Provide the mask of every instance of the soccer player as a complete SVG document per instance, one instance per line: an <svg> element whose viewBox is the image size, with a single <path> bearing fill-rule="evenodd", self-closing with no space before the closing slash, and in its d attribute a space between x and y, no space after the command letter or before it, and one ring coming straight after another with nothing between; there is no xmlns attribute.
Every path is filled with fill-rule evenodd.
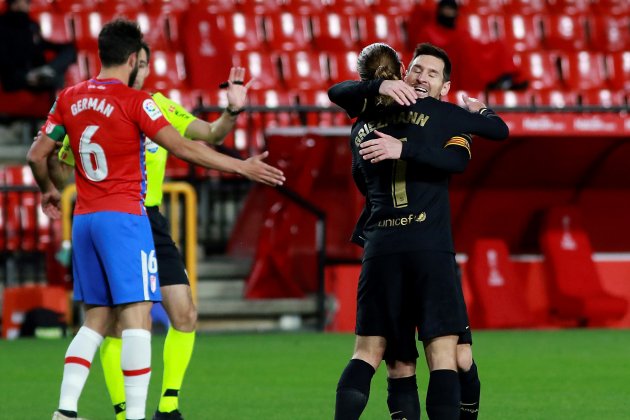
<svg viewBox="0 0 630 420"><path fill-rule="evenodd" d="M389 105L390 98L376 97L377 107L369 110L367 102L355 101L378 91L382 82L374 79L401 79L401 64L394 50L384 44L373 44L364 49L357 60L362 82L345 82L330 89L329 95L333 101L347 108L365 112L353 126L351 141L353 152L353 174L359 188L366 193L369 210L364 228L365 248L359 286L355 351L337 386L336 419L357 419L367 403L371 378L383 357L388 363L390 381L388 402L393 419L414 419L420 416L415 379L415 361L418 355L415 345L415 331L417 327L431 374L427 394L427 411L431 419L458 419L460 414L460 396L456 350L458 338L469 329L461 287L456 275L448 199L448 180L450 173L463 171L470 157L470 137L458 133L468 132L496 139L507 138L508 127L489 110L473 100L468 106L478 112L472 113L434 98L448 93L449 59L443 51L426 45L416 53L407 79L415 81L413 91L405 87L399 101L416 104L408 108ZM398 385L398 392L392 392L393 383Z"/></svg>
<svg viewBox="0 0 630 420"><path fill-rule="evenodd" d="M420 44L415 52L410 68L405 77L404 81L379 79L359 82L350 81L341 83L331 89L331 97L332 101L345 108L350 117L355 117L365 110L369 102L374 100L379 94L391 97L400 105L410 105L420 98L430 96L438 100L450 90L450 62L446 53L427 44ZM476 366L472 353L472 336L469 328L459 339L457 349L457 362L461 391L460 420L474 420L478 417L480 393L480 383ZM400 410L402 404L416 407L419 417L419 401L409 401L416 397L415 365L398 361L388 363L388 401L391 412L409 413L410 409ZM372 144L381 143L380 156L375 157L375 163L384 158L396 159L400 157L401 143L396 139L381 138ZM445 62L441 81L435 79L435 72L429 76L429 69L423 62L427 60L426 55L433 56ZM364 210L353 234L352 241L360 246L364 246L363 227L369 214ZM472 98L464 97L465 104L469 110L478 112L485 108L484 104ZM367 142L363 146L367 146L371 143Z"/></svg>
<svg viewBox="0 0 630 420"><path fill-rule="evenodd" d="M153 419L182 419L179 409L179 393L193 349L197 316L187 275L180 254L171 238L167 220L159 211L167 157L167 151L147 138L146 143L147 181L147 192L145 203L154 239L163 304L171 323L166 339L163 353L164 369L160 402ZM203 140L211 144L219 144L234 127L238 115L245 105L248 86L243 84L245 70L241 68L231 68L227 90L228 107L216 121L209 123L196 118L182 107L159 93L154 93L152 97L168 121L186 138ZM101 359L105 377L117 420L125 420L125 407L123 377L120 367L121 341L119 327L107 334L100 350ZM138 56L139 68L133 87L140 90L149 74L150 48L144 42ZM65 164L61 168L74 166L74 158L66 137L59 153L59 160ZM65 175L54 180L58 188L62 187ZM217 154L228 162L240 162L226 155ZM260 181L255 176L251 180Z"/></svg>
<svg viewBox="0 0 630 420"><path fill-rule="evenodd" d="M161 300L154 245L149 222L144 205L146 184L144 174L144 134L177 156L191 163L233 172L239 171L240 167L228 167L204 146L183 139L164 117L152 98L146 93L130 88L138 72L138 54L141 49L142 34L137 23L118 19L105 25L98 36L99 56L102 67L98 77L63 90L52 109L40 135L30 148L27 158L42 194L42 209L50 218L60 217L60 193L51 182L46 161L67 132L73 153L78 157L76 166L77 198L73 223L73 266L75 299L83 302L86 310L85 322L69 346L66 354L59 406L53 415L54 419L76 418L79 398L87 378L94 354L101 343L114 311L118 313L122 331L121 366L124 378L127 419L144 419L147 393L151 370L150 313L152 302ZM259 161L256 166L260 176L275 185L284 181L282 172Z"/></svg>

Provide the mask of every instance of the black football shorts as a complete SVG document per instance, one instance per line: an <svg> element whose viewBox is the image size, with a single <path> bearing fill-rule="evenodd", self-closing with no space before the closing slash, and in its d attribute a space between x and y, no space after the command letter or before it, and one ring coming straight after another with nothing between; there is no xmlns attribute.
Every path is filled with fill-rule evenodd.
<svg viewBox="0 0 630 420"><path fill-rule="evenodd" d="M152 230L158 266L158 274L161 287L180 284L189 285L188 277L185 268L182 257L171 236L169 224L167 220L159 211L159 207L148 207L146 208Z"/></svg>

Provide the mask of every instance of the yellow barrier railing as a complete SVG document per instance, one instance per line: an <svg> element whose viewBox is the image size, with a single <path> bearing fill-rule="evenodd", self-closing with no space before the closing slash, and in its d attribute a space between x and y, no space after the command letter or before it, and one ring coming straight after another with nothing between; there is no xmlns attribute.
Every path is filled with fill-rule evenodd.
<svg viewBox="0 0 630 420"><path fill-rule="evenodd" d="M196 225L197 219L197 198L195 190L190 184L183 182L172 182L163 184L163 192L169 195L170 203L170 218L171 234L175 243L181 248L180 215L179 199L181 195L184 199L185 225L185 264L191 288L194 303L197 303L197 229ZM70 184L63 190L61 202L62 210L62 246L69 247L71 239L72 217L72 207L76 193L76 184Z"/></svg>

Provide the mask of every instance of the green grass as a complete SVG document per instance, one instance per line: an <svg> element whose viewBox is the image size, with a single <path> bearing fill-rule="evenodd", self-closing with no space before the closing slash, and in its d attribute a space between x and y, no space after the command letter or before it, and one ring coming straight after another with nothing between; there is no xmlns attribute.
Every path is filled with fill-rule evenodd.
<svg viewBox="0 0 630 420"><path fill-rule="evenodd" d="M482 382L481 419L570 419L609 420L630 418L630 330L555 330L551 331L476 331L474 350ZM311 420L332 419L336 382L352 351L353 338L350 334L287 334L199 335L181 398L181 409L188 420L204 419ZM62 370L62 360L69 340L19 340L0 342L0 419L48 419L56 407ZM104 383L97 356L80 403L80 414L92 420L113 419L113 413ZM381 367L373 380L370 401L362 419L387 419L385 369ZM164 336L154 336L153 373L147 411L149 419L157 404L161 374L161 352ZM419 386L423 406L427 380L426 368L423 363L419 369Z"/></svg>

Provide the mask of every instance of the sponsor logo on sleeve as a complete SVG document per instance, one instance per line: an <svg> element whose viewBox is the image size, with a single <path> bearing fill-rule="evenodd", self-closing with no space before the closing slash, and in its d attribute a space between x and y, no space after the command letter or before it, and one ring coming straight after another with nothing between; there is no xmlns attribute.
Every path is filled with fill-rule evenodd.
<svg viewBox="0 0 630 420"><path fill-rule="evenodd" d="M150 118L154 121L158 119L162 114L160 110L152 99L147 99L143 102L143 106L142 104L144 110Z"/></svg>

